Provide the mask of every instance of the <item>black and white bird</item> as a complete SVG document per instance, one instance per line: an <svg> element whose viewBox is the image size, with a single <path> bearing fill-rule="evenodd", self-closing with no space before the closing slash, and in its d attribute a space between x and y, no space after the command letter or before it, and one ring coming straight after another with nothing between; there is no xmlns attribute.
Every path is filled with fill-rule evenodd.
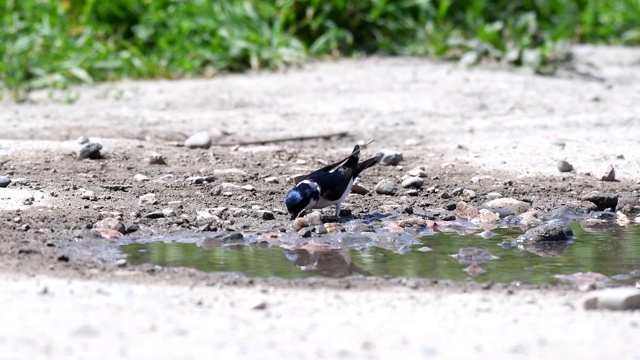
<svg viewBox="0 0 640 360"><path fill-rule="evenodd" d="M377 158L375 157L359 162L360 150L360 146L356 144L350 156L313 172L303 178L286 196L285 201L288 210L292 215L292 219L298 217L304 210L313 209L319 209L332 205L336 205L336 218L340 213L342 203L348 195L355 180L361 172L377 163Z"/></svg>

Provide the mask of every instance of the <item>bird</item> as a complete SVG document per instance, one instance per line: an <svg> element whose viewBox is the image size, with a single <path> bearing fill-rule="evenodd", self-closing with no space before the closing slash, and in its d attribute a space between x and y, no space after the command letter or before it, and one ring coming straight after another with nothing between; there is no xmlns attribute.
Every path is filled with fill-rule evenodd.
<svg viewBox="0 0 640 360"><path fill-rule="evenodd" d="M298 217L304 211L310 209L319 209L332 205L336 205L335 217L339 217L340 212L343 202L350 191L356 178L366 169L375 165L378 161L377 157L372 157L359 163L360 151L360 145L355 145L351 155L339 161L321 168L307 175L286 195L285 202L288 210L292 216L292 220Z"/></svg>

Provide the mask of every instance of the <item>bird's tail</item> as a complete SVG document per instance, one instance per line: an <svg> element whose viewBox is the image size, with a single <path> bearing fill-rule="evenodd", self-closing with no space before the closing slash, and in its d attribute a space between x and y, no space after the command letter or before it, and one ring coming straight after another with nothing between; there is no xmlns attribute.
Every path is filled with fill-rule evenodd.
<svg viewBox="0 0 640 360"><path fill-rule="evenodd" d="M376 157L372 157L357 164L357 165L355 172L357 177L361 172L370 167L374 166L378 162L378 158Z"/></svg>

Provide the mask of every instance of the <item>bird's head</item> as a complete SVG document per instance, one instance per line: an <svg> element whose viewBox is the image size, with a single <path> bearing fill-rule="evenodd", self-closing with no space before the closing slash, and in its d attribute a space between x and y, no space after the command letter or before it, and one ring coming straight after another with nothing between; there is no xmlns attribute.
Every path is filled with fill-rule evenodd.
<svg viewBox="0 0 640 360"><path fill-rule="evenodd" d="M292 219L298 217L301 212L314 206L319 199L320 194L318 186L308 181L302 181L288 193L285 199L285 203L289 212L292 214Z"/></svg>

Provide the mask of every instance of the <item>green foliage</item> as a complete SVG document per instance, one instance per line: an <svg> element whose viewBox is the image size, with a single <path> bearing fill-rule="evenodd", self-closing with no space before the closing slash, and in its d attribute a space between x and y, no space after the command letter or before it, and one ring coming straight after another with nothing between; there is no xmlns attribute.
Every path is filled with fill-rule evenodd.
<svg viewBox="0 0 640 360"><path fill-rule="evenodd" d="M85 83L123 78L210 76L221 71L241 71L249 69L280 68L303 61L309 56L315 57L378 53L396 55L426 55L457 59L469 65L487 59L541 70L563 59L562 45L567 42L591 42L635 45L640 43L640 2L636 0L613 0L608 2L595 0L493 0L240 0L0 0L0 88L8 89L16 100L24 99L33 88L63 88L76 81Z"/></svg>

